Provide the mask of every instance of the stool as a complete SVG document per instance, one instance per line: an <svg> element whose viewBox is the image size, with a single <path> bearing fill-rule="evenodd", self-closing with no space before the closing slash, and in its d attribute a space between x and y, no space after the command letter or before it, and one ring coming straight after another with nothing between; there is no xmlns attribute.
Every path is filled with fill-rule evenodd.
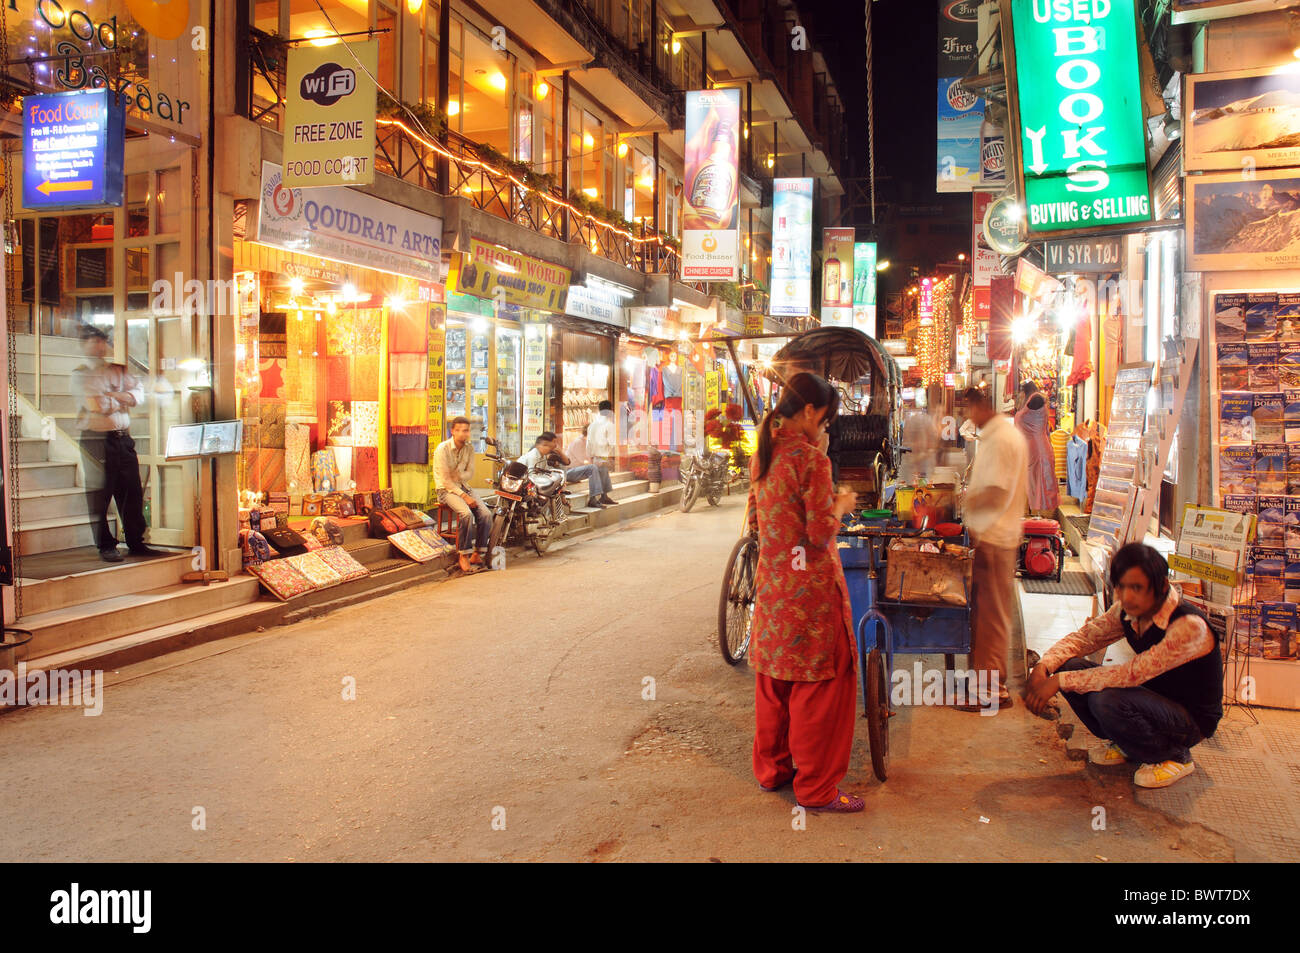
<svg viewBox="0 0 1300 953"><path fill-rule="evenodd" d="M437 503L435 517L437 534L442 538L449 541L454 545L458 537L458 518L455 511L441 503Z"/></svg>

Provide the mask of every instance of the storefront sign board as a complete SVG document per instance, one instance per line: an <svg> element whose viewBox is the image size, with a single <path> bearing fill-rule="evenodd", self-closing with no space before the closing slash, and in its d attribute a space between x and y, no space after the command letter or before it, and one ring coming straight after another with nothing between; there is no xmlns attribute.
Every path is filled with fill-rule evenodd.
<svg viewBox="0 0 1300 953"><path fill-rule="evenodd" d="M991 278L999 272L1000 254L992 249L984 236L983 225L986 212L995 199L997 193L978 190L972 193L972 249L973 313L976 320L988 320L991 312L990 286Z"/></svg>
<svg viewBox="0 0 1300 953"><path fill-rule="evenodd" d="M459 255L448 278L448 285L460 292L524 307L563 314L572 276L569 268L528 256L473 238L469 250Z"/></svg>
<svg viewBox="0 0 1300 953"><path fill-rule="evenodd" d="M810 178L778 178L773 181L773 207L771 289L768 312L774 316L803 316L811 313L811 253L814 180Z"/></svg>
<svg viewBox="0 0 1300 953"><path fill-rule="evenodd" d="M983 235L990 248L1001 255L1017 256L1027 248L1027 244L1019 239L1020 223L1023 213L1016 197L1007 193L988 204L983 219Z"/></svg>
<svg viewBox="0 0 1300 953"><path fill-rule="evenodd" d="M545 324L529 322L525 327L523 350L524 366L523 399L523 434L533 435L545 432L547 344Z"/></svg>
<svg viewBox="0 0 1300 953"><path fill-rule="evenodd" d="M682 280L737 281L740 273L738 172L741 131L741 91L737 88L690 91L686 93L685 146L686 189L683 197Z"/></svg>
<svg viewBox="0 0 1300 953"><path fill-rule="evenodd" d="M1032 234L1148 222L1152 217L1139 65L1136 7L1132 0L1086 0L1048 5L1041 0L1009 0L1012 21L1019 146L1018 159L1025 192L1025 223Z"/></svg>
<svg viewBox="0 0 1300 953"><path fill-rule="evenodd" d="M709 371L705 375L706 410L721 408L721 373L717 371Z"/></svg>
<svg viewBox="0 0 1300 953"><path fill-rule="evenodd" d="M853 295L853 326L869 336L876 337L876 321L877 265L878 251L876 242L856 242L854 246Z"/></svg>
<svg viewBox="0 0 1300 953"><path fill-rule="evenodd" d="M978 0L938 0L937 93L937 158L936 191L941 192L967 192L980 183L981 133L985 108L983 99L963 86L960 81L970 72L978 54Z"/></svg>
<svg viewBox="0 0 1300 953"><path fill-rule="evenodd" d="M1047 272L1055 274L1082 273L1106 273L1119 271L1122 267L1123 239L1116 238L1092 238L1044 242L1044 253Z"/></svg>
<svg viewBox="0 0 1300 953"><path fill-rule="evenodd" d="M622 305L620 296L612 292L583 285L573 285L568 290L564 312L569 315L618 327L627 327L626 309Z"/></svg>
<svg viewBox="0 0 1300 953"><path fill-rule="evenodd" d="M284 186L280 166L264 161L256 241L290 251L435 282L439 280L442 231L442 220L371 196L353 189L337 187L304 190Z"/></svg>
<svg viewBox="0 0 1300 953"><path fill-rule="evenodd" d="M124 134L125 114L107 88L54 94L26 96L22 100L23 126L23 205L28 209L58 209L121 205L123 200Z"/></svg>
<svg viewBox="0 0 1300 953"><path fill-rule="evenodd" d="M428 433L430 454L443 439L445 404L445 343L446 309L444 305L434 304L428 308ZM436 498L436 489L431 476L431 498Z"/></svg>
<svg viewBox="0 0 1300 953"><path fill-rule="evenodd" d="M636 307L628 309L629 329L632 333L646 337L667 340L675 336L675 329L678 319L675 309L664 307Z"/></svg>
<svg viewBox="0 0 1300 953"><path fill-rule="evenodd" d="M371 184L374 179L373 159L375 153L377 97L374 79L378 61L378 39L319 47L308 44L294 46L288 51L283 151L284 181L291 188Z"/></svg>

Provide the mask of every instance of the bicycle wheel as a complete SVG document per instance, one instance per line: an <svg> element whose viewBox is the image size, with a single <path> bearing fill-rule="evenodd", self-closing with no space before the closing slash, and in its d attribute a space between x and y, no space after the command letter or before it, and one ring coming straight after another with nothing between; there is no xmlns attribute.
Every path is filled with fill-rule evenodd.
<svg viewBox="0 0 1300 953"><path fill-rule="evenodd" d="M745 656L750 640L754 601L758 551L757 540L746 536L737 542L728 560L720 597L718 623L719 644L724 660L734 666Z"/></svg>
<svg viewBox="0 0 1300 953"><path fill-rule="evenodd" d="M888 722L890 714L887 681L883 656L878 648L874 648L868 653L864 667L864 679L866 683L866 716L868 723L868 734L873 771L878 779L883 782L887 779L888 757Z"/></svg>
<svg viewBox="0 0 1300 953"><path fill-rule="evenodd" d="M698 498L700 481L698 476L694 472L687 477L686 485L683 488L680 500L680 505L683 512L690 512Z"/></svg>

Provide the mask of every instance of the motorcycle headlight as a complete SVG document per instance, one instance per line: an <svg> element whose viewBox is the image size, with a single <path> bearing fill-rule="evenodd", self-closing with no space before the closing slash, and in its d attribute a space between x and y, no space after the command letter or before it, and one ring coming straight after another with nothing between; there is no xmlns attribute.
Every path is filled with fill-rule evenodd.
<svg viewBox="0 0 1300 953"><path fill-rule="evenodd" d="M523 479L519 477L503 476L501 479L501 489L507 492L518 492L522 484Z"/></svg>

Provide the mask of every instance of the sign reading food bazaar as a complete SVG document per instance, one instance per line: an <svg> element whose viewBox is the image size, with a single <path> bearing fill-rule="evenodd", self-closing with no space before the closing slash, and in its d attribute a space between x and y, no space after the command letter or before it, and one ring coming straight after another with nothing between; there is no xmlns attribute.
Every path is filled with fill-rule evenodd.
<svg viewBox="0 0 1300 953"><path fill-rule="evenodd" d="M740 276L738 172L741 131L741 97L739 88L691 91L686 92L685 165L686 190L683 197L682 280L736 281Z"/></svg>
<svg viewBox="0 0 1300 953"><path fill-rule="evenodd" d="M285 186L293 188L371 184L374 178L373 157L375 152L376 90L372 77L378 68L378 40L317 48L309 46L292 48L288 55L283 167Z"/></svg>
<svg viewBox="0 0 1300 953"><path fill-rule="evenodd" d="M80 5L66 0L35 0L25 21L10 25L10 53L22 62L20 55L37 59L38 83L68 90L105 89L117 94L131 119L158 120L196 132L196 118L191 102L176 90L196 96L199 72L187 58L207 50L206 29L199 24L189 30L191 7L189 0L98 0ZM4 0L6 10L22 16L17 0ZM114 54L122 60L121 69L113 66ZM19 42L25 34L29 46Z"/></svg>
<svg viewBox="0 0 1300 953"><path fill-rule="evenodd" d="M460 255L448 282L457 292L501 301L507 304L559 313L564 312L572 275L570 268L543 261L476 239L471 239L469 250Z"/></svg>
<svg viewBox="0 0 1300 953"><path fill-rule="evenodd" d="M23 206L30 210L122 205L124 180L124 109L113 101L118 98L105 89L23 97L22 103L23 123Z"/></svg>
<svg viewBox="0 0 1300 953"><path fill-rule="evenodd" d="M1009 0L1012 20L1020 170L1024 183L1025 223L1030 233L1091 229L1150 221L1152 214L1139 69L1136 9L1133 0Z"/></svg>

